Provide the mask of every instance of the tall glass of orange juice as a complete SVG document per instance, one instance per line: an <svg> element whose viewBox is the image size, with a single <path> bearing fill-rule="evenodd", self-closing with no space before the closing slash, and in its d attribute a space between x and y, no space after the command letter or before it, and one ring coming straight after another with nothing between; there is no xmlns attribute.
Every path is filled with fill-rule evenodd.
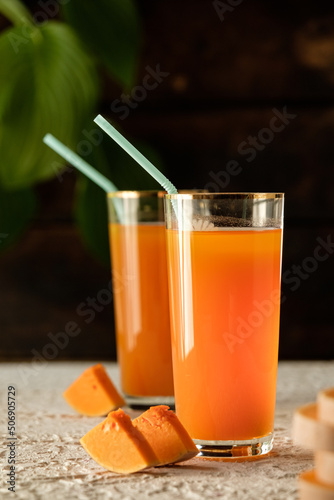
<svg viewBox="0 0 334 500"><path fill-rule="evenodd" d="M266 193L220 193L211 194L187 194L165 195L165 208L167 244L173 367L176 413L196 443L202 456L231 458L264 454L272 450L276 389L279 331L282 240L284 194Z"/></svg>
<svg viewBox="0 0 334 500"><path fill-rule="evenodd" d="M143 408L156 404L174 404L168 293L165 232L163 206L163 193L155 191L120 191L108 194L109 227L116 335L117 355L120 366L121 384L127 403L133 407Z"/></svg>

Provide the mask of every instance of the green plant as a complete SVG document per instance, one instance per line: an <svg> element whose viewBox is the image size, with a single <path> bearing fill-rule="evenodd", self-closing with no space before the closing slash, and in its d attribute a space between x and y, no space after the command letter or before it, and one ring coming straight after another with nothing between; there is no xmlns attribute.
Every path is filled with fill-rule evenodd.
<svg viewBox="0 0 334 500"><path fill-rule="evenodd" d="M83 131L95 128L92 119L98 112L102 69L124 89L130 89L135 82L141 35L140 21L134 0L75 0L63 1L61 6L54 0L54 14L41 25L20 0L0 0L0 12L13 24L1 33L0 40L0 233L8 236L0 241L1 251L15 241L36 211L34 185L58 176L61 159L41 142L44 134L50 132L75 151L83 137ZM107 264L109 259L105 194L88 180L78 175L74 213L85 242L92 252ZM109 140L105 139L85 155L85 159L114 181L120 189L135 189L156 187L155 183Z"/></svg>

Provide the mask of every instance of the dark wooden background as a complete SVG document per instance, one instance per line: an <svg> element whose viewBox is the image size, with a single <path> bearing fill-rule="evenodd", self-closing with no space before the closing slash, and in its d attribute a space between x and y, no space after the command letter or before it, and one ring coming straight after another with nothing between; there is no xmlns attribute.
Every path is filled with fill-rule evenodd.
<svg viewBox="0 0 334 500"><path fill-rule="evenodd" d="M228 161L233 159L239 162L241 170L222 190L233 191L284 191L286 195L286 218L284 238L283 283L284 301L281 314L280 358L301 359L334 358L334 256L329 246L325 260L315 260L314 254L320 239L334 241L334 180L333 157L334 135L334 5L304 0L288 2L242 1L221 20L210 0L139 0L138 4L143 20L145 36L138 80L139 86L147 73L146 66L170 73L124 120L110 110L111 101L120 97L121 90L107 81L102 111L120 122L127 135L150 142L160 153L176 186L203 188L217 175L221 177ZM56 180L38 187L40 206L38 215L18 244L0 256L0 355L2 359L30 358L48 343L48 334L62 331L69 320L77 321L82 331L64 349L60 349L56 359L112 359L116 356L112 304L99 313L90 325L85 324L76 313L77 306L88 297L94 297L110 281L109 270L100 265L84 248L71 214L75 180L74 174L68 174L61 183ZM263 129L268 127L274 115L274 108L296 116L256 154L252 162L239 148L251 136L269 137Z"/></svg>

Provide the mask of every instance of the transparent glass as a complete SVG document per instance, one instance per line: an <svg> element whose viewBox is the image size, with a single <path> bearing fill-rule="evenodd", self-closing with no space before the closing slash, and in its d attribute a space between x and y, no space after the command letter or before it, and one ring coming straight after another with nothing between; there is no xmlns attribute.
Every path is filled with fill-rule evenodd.
<svg viewBox="0 0 334 500"><path fill-rule="evenodd" d="M128 405L134 408L144 408L158 404L174 405L168 294L165 232L163 206L163 193L155 191L121 191L108 194L109 228L113 285L117 354L120 367L122 388Z"/></svg>
<svg viewBox="0 0 334 500"><path fill-rule="evenodd" d="M276 389L279 331L283 215L284 194L267 193L199 193L191 194L165 195L165 206L173 365L176 413L196 443L202 456L233 458L265 454L272 450Z"/></svg>

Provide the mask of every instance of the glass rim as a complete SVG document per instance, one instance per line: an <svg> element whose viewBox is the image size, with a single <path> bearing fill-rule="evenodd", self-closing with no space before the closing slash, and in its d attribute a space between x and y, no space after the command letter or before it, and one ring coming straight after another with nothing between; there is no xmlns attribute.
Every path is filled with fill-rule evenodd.
<svg viewBox="0 0 334 500"><path fill-rule="evenodd" d="M111 192L107 193L107 198L124 198L128 199L147 198L162 198L166 192L167 191L159 190L123 190L125 191L120 190L120 191Z"/></svg>
<svg viewBox="0 0 334 500"><path fill-rule="evenodd" d="M198 199L218 200L231 199L265 199L284 199L284 193L280 193L248 192L226 192L206 193L196 192L193 193L164 194L164 198L168 200L174 200L181 199L185 200Z"/></svg>

